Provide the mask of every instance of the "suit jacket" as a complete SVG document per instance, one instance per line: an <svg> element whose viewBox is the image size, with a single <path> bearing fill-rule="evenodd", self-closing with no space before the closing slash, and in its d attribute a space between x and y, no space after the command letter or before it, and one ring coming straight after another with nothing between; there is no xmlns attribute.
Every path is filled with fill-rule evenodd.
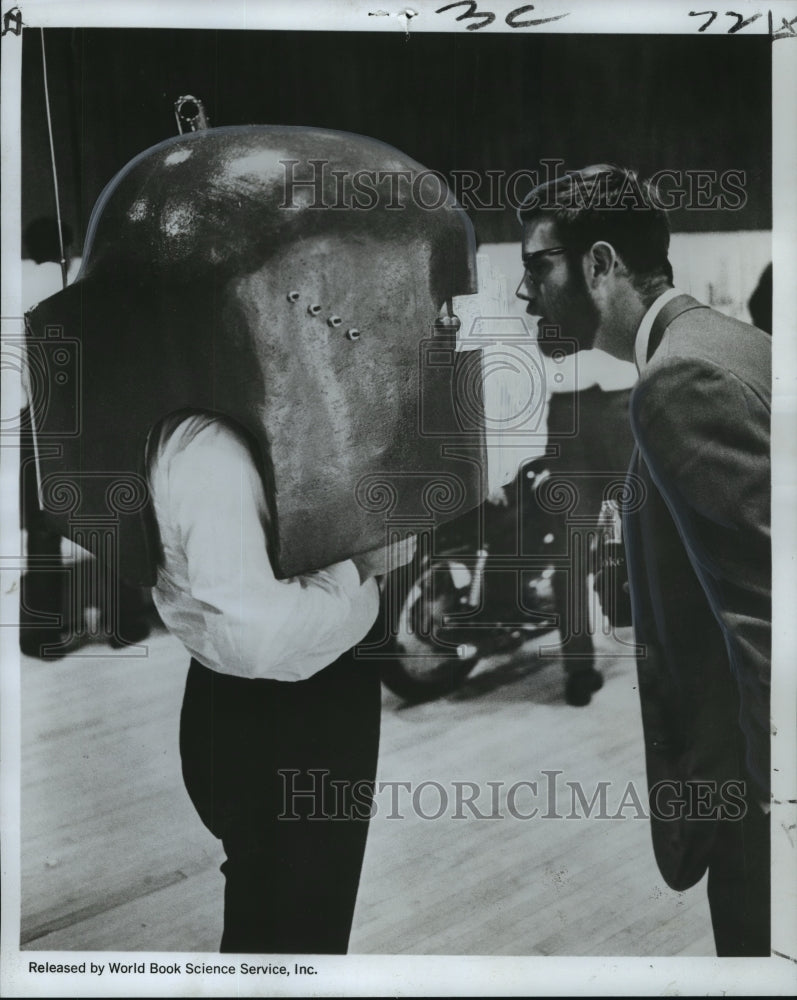
<svg viewBox="0 0 797 1000"><path fill-rule="evenodd" d="M701 305L689 296L678 296L666 304L654 323L646 366L631 396L630 415L637 446L630 470L640 477L645 495L626 510L625 533L637 641L645 646L638 663L654 849L661 872L670 886L681 891L699 881L707 867L719 821L737 819L740 807L759 808L755 800L769 799L769 701L771 610L770 481L771 341L763 332Z"/></svg>

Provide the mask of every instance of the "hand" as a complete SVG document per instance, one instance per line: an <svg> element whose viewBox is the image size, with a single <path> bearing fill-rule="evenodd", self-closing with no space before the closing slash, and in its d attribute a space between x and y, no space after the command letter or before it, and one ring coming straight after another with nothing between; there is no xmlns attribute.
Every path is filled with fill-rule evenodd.
<svg viewBox="0 0 797 1000"><path fill-rule="evenodd" d="M354 556L352 560L357 568L363 583L371 577L385 575L395 569L410 562L414 556L417 545L417 536L411 535L406 538L388 546L382 547Z"/></svg>

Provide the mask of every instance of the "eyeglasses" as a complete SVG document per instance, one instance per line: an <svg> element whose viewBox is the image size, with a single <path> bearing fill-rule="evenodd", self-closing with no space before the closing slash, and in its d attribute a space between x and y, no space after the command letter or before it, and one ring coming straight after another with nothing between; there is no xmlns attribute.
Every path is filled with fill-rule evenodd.
<svg viewBox="0 0 797 1000"><path fill-rule="evenodd" d="M561 246L546 248L530 253L522 255L522 261L525 271L532 281L537 282L543 276L538 266L540 261L547 256L566 253L568 248Z"/></svg>

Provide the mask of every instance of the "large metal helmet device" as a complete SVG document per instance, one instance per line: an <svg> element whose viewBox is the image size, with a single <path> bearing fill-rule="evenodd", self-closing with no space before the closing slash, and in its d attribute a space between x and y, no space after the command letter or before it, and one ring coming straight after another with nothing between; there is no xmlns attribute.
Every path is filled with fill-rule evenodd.
<svg viewBox="0 0 797 1000"><path fill-rule="evenodd" d="M477 292L473 225L439 177L381 141L354 134L304 127L244 126L210 129L175 137L141 153L113 178L96 204L87 233L82 269L75 283L41 303L27 315L31 396L42 507L54 527L108 561L131 583L154 583L159 549L145 476L147 438L165 417L184 410L207 411L232 420L247 433L262 468L273 525L272 559L280 577L307 572L385 543L390 538L452 517L483 499L486 470L478 352L456 353L452 298Z"/></svg>

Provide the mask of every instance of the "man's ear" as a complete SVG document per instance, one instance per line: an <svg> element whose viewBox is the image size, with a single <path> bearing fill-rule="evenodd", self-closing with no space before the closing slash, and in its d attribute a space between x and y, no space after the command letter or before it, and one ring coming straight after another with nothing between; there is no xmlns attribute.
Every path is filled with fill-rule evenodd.
<svg viewBox="0 0 797 1000"><path fill-rule="evenodd" d="M611 245L603 240L593 244L588 253L588 275L590 282L594 285L611 274L620 263L617 253Z"/></svg>

